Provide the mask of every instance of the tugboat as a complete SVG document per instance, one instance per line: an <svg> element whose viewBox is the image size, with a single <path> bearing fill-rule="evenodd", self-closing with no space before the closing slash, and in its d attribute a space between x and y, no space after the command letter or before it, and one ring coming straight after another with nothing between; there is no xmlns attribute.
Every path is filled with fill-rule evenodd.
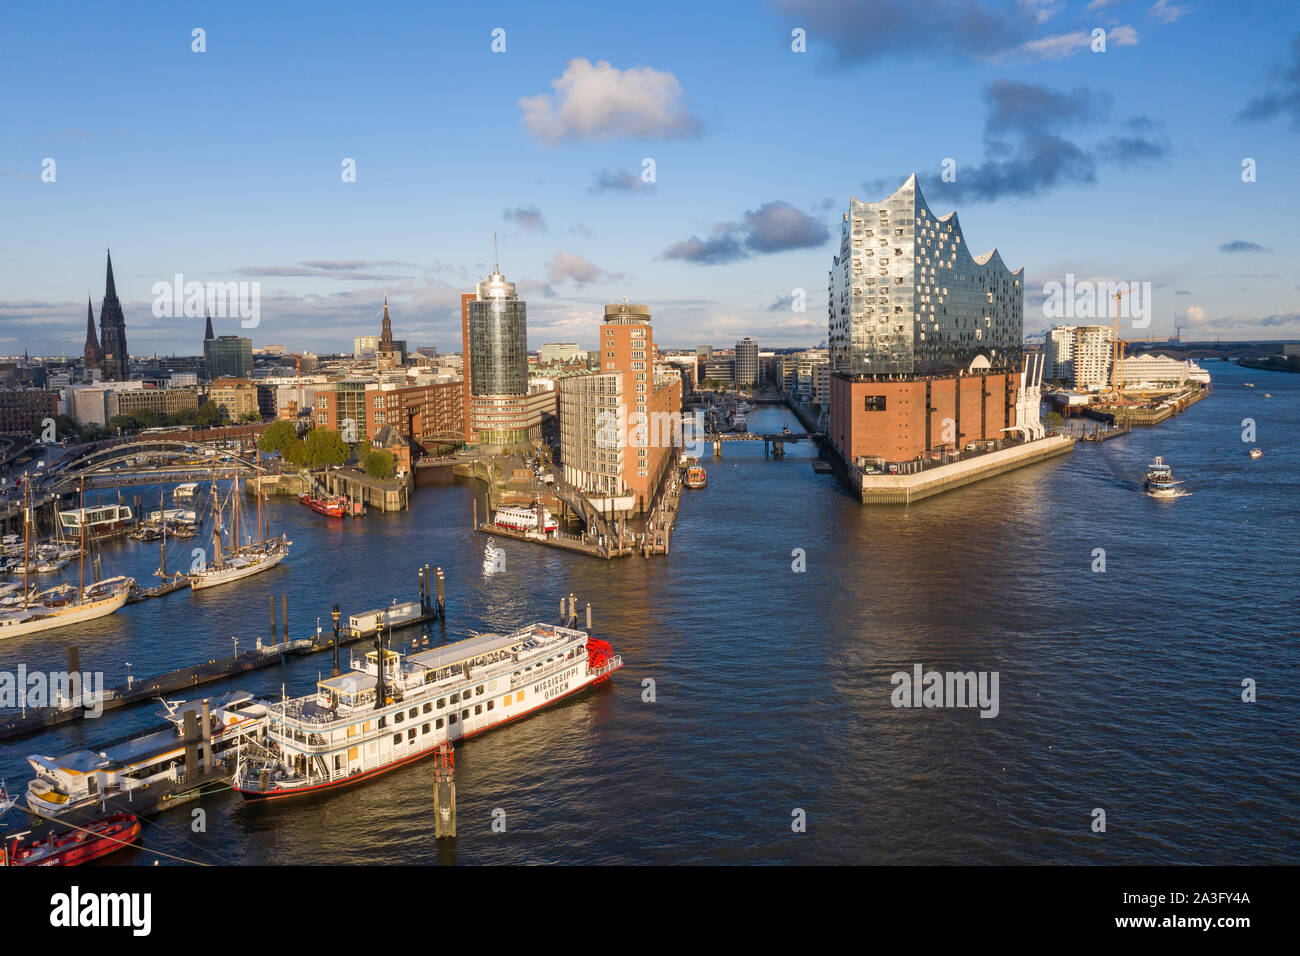
<svg viewBox="0 0 1300 956"><path fill-rule="evenodd" d="M1178 495L1177 485L1181 483L1173 479L1171 468L1162 457L1157 456L1149 466L1144 485L1146 493L1151 497L1162 498L1172 498Z"/></svg>
<svg viewBox="0 0 1300 956"><path fill-rule="evenodd" d="M140 833L140 822L133 813L114 813L96 819L83 826L54 828L40 835L28 831L13 835L0 850L0 866L67 866L83 864L121 849L135 842Z"/></svg>
<svg viewBox="0 0 1300 956"><path fill-rule="evenodd" d="M299 496L299 502L317 513L333 518L342 518L348 513L347 500L338 496L331 496L319 498L306 494Z"/></svg>
<svg viewBox="0 0 1300 956"><path fill-rule="evenodd" d="M688 467L686 472L684 483L687 488L694 489L701 489L707 486L707 474L704 468L698 464Z"/></svg>

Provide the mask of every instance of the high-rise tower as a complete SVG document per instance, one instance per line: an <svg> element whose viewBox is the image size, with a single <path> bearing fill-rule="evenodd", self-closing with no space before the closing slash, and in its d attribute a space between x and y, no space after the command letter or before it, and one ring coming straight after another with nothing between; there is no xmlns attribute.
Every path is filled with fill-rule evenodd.
<svg viewBox="0 0 1300 956"><path fill-rule="evenodd" d="M129 356L126 339L124 315L116 292L110 252L107 259L106 290L101 306L100 320L104 378L110 381L126 381L129 377Z"/></svg>

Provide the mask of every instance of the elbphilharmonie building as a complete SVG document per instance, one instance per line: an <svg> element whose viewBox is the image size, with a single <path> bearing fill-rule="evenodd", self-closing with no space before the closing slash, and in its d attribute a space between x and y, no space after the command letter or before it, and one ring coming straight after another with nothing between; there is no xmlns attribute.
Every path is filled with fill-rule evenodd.
<svg viewBox="0 0 1300 956"><path fill-rule="evenodd" d="M1018 375L1023 359L1023 270L1009 271L996 250L972 255L954 212L940 218L930 210L912 174L893 194L876 203L852 199L843 223L840 251L833 259L829 280L828 339L831 366L829 436L845 461L899 468L973 449L1001 447L1017 429Z"/></svg>
<svg viewBox="0 0 1300 956"><path fill-rule="evenodd" d="M864 202L852 197L843 221L841 245L830 272L828 339L833 370L853 375L934 373L983 367L998 369L1018 367L1022 352L1023 270L1009 271L996 249L980 255L971 254L954 212L940 218L929 209L913 174L891 195L878 202Z"/></svg>

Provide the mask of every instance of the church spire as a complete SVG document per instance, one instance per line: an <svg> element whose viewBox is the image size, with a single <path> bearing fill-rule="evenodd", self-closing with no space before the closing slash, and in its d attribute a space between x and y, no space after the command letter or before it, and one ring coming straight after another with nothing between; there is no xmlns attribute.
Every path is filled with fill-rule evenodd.
<svg viewBox="0 0 1300 956"><path fill-rule="evenodd" d="M391 323L388 310L387 296L385 291L384 298L384 307L381 331L380 350L382 351L389 352L393 351Z"/></svg>
<svg viewBox="0 0 1300 956"><path fill-rule="evenodd" d="M109 250L107 256L106 297L111 297L116 298L115 284L111 260L111 250Z"/></svg>
<svg viewBox="0 0 1300 956"><path fill-rule="evenodd" d="M210 315L206 315L206 326L204 339L206 341L214 339L214 332L211 320Z"/></svg>
<svg viewBox="0 0 1300 956"><path fill-rule="evenodd" d="M107 259L105 295L101 305L100 322L100 342L104 379L108 381L124 381L129 379L129 355L126 338L124 314L116 292L110 253Z"/></svg>
<svg viewBox="0 0 1300 956"><path fill-rule="evenodd" d="M103 353L98 340L95 324L92 301L88 295L88 311L86 340L83 351L85 367L88 371L92 369L102 369L103 361Z"/></svg>

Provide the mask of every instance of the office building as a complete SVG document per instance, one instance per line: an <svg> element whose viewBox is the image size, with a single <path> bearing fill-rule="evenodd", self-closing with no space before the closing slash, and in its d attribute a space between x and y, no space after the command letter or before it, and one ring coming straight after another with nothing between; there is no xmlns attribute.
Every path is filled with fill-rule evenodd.
<svg viewBox="0 0 1300 956"><path fill-rule="evenodd" d="M204 340L204 356L207 379L212 380L224 378L247 379L251 374L253 366L252 340L230 334Z"/></svg>

